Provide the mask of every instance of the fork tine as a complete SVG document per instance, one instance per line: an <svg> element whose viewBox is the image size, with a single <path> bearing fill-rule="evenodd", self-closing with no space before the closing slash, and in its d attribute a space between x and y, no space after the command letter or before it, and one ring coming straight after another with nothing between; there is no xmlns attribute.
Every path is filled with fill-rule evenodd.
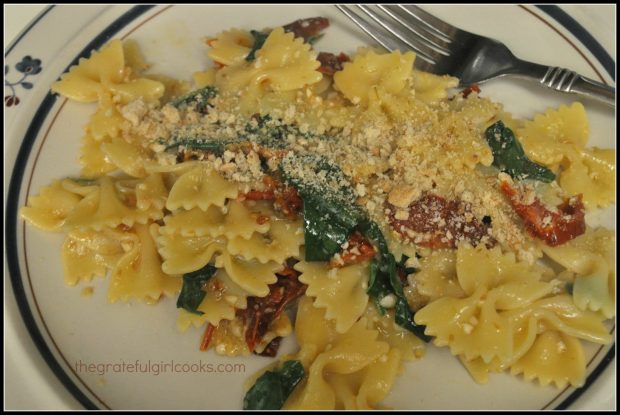
<svg viewBox="0 0 620 415"><path fill-rule="evenodd" d="M383 47L389 51L397 49L401 49L403 45L396 42L393 37L388 35L384 35L378 31L374 30L370 30L368 27L369 23L354 12L348 8L343 5L336 5L337 8L350 19L360 28L368 35L372 38Z"/></svg>
<svg viewBox="0 0 620 415"><path fill-rule="evenodd" d="M417 53L418 57L431 62L435 64L440 57L436 55L439 53L426 41L418 36L414 32L406 33L399 25L399 23L394 24L394 23L376 13L365 5L357 5L363 12L389 32L401 40ZM445 51L441 54L448 56L449 52Z"/></svg>
<svg viewBox="0 0 620 415"><path fill-rule="evenodd" d="M450 51L449 47L451 42L447 42L443 38L433 34L430 34L424 27L420 28L419 21L410 19L408 15L405 18L401 9L398 5L377 5L377 7L390 17L399 23L416 36L422 39L423 42L437 52L448 57L450 55Z"/></svg>
<svg viewBox="0 0 620 415"><path fill-rule="evenodd" d="M455 34L461 31L461 30L438 18L420 8L420 7L412 5L398 5L402 10L410 16L416 19L424 26L426 30L437 36L439 36L450 43L455 40Z"/></svg>

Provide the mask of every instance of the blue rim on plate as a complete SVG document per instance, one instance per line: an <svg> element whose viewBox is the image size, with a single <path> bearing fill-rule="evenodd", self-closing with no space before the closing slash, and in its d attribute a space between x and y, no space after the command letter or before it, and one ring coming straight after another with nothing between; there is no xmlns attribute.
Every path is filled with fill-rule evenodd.
<svg viewBox="0 0 620 415"><path fill-rule="evenodd" d="M51 351L36 323L28 302L20 272L17 245L17 233L20 190L28 158L38 133L58 96L48 92L31 121L18 152L9 185L7 196L5 241L10 280L19 310L25 325L31 337L42 356L54 374L65 387L85 409L94 410L102 409L91 401L69 377ZM598 61L615 82L615 62L597 40L575 20L557 6L548 5L535 6L554 19L580 41ZM152 5L137 5L119 17L90 42L71 63L63 73L78 62L80 58L89 56L90 52L102 46L116 34L137 18L155 6ZM559 410L568 408L594 383L615 357L615 347L611 347L605 356L587 378L584 385L573 392L554 408ZM50 6L40 13L18 36L6 50L5 58L38 22L43 19L54 6Z"/></svg>

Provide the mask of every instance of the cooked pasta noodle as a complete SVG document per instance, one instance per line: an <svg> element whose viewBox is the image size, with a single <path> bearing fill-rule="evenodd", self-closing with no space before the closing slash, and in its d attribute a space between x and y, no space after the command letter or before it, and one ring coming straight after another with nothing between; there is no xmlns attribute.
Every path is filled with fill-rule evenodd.
<svg viewBox="0 0 620 415"><path fill-rule="evenodd" d="M73 285L109 275L108 302L137 300L152 304L167 296L177 298L179 331L203 327L202 349L229 356L256 354L275 357L281 338L293 333L290 313L296 313L294 329L299 349L269 367L246 394L245 407L263 410L252 394L271 395L262 383L266 376L297 376L275 406L287 409L378 409L406 363L424 357L425 342L450 349L478 383L488 383L490 373L504 372L543 384L582 386L587 372L583 342L606 344L612 341L604 322L615 315L615 231L586 227L583 213L615 203L615 157L612 149L587 148L590 125L581 103L549 110L528 120L518 120L475 88L456 93L458 79L412 70L417 55L362 48L353 56L317 53L311 45L327 21L318 17L263 31L227 30L207 40L208 55L217 65L194 72L195 88L189 93L186 82L152 74L134 42L112 41L72 68L51 89L72 101L99 103L86 125L80 153L81 178L55 180L29 199L20 216L41 230L67 233L61 252L66 284Z"/></svg>

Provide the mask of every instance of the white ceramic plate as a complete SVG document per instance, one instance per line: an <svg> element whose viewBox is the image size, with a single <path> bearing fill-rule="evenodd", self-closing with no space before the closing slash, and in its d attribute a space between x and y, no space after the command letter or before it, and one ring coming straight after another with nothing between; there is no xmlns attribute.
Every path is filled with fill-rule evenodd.
<svg viewBox="0 0 620 415"><path fill-rule="evenodd" d="M319 50L351 52L369 40L331 6L282 6L247 5L243 6L140 6L54 7L45 11L6 51L5 82L5 131L7 172L12 172L9 193L4 195L7 212L7 256L12 286L23 320L46 362L73 396L87 408L116 409L241 409L244 380L272 360L258 357L232 359L198 351L201 330L178 333L175 325L176 313L174 300L164 300L157 306L106 303L106 280L95 280L93 297L81 297L81 289L64 286L59 253L63 235L42 233L17 220L16 212L28 197L53 178L78 175L77 158L81 133L93 106L73 103L49 94L49 87L70 65L112 37L137 39L145 56L154 64L151 71L189 80L191 73L210 65L200 38L234 26L246 29L281 25L301 17L328 16L333 23L317 46ZM614 346L588 346L588 381L583 389L542 387L505 374L492 376L488 385L477 386L448 350L429 346L426 358L408 365L384 404L401 409L541 409L564 408L577 402L587 409L582 392L594 389L613 397L615 373ZM426 9L458 26L505 42L516 55L528 60L568 67L592 78L614 85L604 50L574 21L567 20L559 9L528 6L430 6ZM499 79L483 85L483 94L505 104L507 110L522 118L574 99L519 80ZM615 148L615 112L596 103L585 102L592 131L590 145ZM588 216L589 223L615 228L615 209ZM294 341L287 339L280 353L294 350ZM206 369L209 363L220 373L199 373L201 364ZM179 371L173 372L168 365L176 363ZM129 365L138 363L140 368L129 369ZM615 320L609 327L615 333Z"/></svg>

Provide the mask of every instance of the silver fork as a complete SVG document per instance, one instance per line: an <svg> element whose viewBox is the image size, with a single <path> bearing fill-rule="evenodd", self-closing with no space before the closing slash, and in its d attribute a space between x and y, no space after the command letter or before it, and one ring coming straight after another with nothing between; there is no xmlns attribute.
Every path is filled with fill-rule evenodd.
<svg viewBox="0 0 620 415"><path fill-rule="evenodd" d="M371 7L364 5L351 6L335 5L341 11L383 47L389 50L403 50L410 49L417 53L415 65L418 69L437 74L447 74L460 78L460 86L467 86L487 81L500 76L511 75L538 81L542 85L558 91L577 94L595 99L613 107L615 106L615 88L590 79L568 69L542 65L522 60L514 56L504 44L496 40L474 34L455 27L435 17L419 7L411 5L378 5Z"/></svg>

